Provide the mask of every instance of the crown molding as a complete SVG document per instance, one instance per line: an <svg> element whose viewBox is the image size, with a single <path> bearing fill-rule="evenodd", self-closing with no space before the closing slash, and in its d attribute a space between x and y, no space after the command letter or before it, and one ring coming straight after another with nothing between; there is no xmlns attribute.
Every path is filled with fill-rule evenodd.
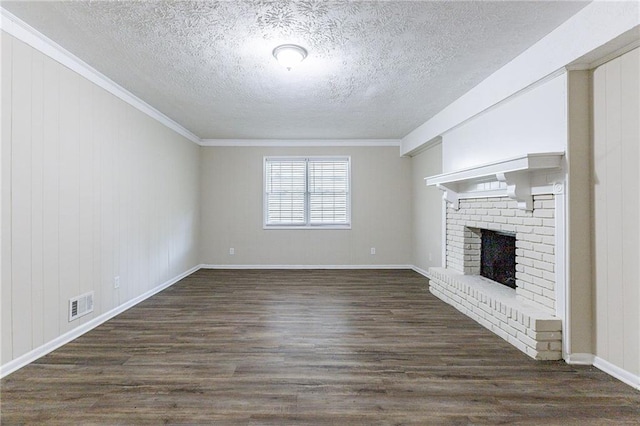
<svg viewBox="0 0 640 426"><path fill-rule="evenodd" d="M113 81L35 29L0 6L0 29L8 34L25 43L63 65L137 109L172 130L191 141L199 145L201 144L201 139L193 133L167 116Z"/></svg>
<svg viewBox="0 0 640 426"><path fill-rule="evenodd" d="M328 139L324 140L318 139L202 139L200 145L207 147L388 147L386 146L400 147L401 139Z"/></svg>

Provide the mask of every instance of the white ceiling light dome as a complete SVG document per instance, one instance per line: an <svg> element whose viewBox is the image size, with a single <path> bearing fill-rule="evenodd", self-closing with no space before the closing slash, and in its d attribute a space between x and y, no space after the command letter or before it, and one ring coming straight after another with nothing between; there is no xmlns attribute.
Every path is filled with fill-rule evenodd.
<svg viewBox="0 0 640 426"><path fill-rule="evenodd" d="M284 44L276 47L273 51L273 55L280 64L289 70L290 70L301 62L306 58L307 54L307 50L302 47L298 45L292 44Z"/></svg>

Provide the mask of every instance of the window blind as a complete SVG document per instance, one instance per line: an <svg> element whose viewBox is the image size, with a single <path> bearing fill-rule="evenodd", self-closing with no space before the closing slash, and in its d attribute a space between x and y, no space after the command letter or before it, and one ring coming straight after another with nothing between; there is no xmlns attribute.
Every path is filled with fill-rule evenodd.
<svg viewBox="0 0 640 426"><path fill-rule="evenodd" d="M312 158L265 158L265 226L307 226L350 225L350 220L349 192L350 162L349 157L335 158L310 157Z"/></svg>

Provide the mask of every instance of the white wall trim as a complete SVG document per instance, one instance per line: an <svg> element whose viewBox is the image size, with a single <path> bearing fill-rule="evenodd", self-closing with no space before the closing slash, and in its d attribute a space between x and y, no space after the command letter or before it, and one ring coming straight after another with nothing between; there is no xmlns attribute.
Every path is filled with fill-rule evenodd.
<svg viewBox="0 0 640 426"><path fill-rule="evenodd" d="M0 378L5 377L23 367L79 337L123 312L167 288L184 278L200 269L202 265L197 265L181 274L146 292L89 321L29 352L5 364L0 367Z"/></svg>
<svg viewBox="0 0 640 426"><path fill-rule="evenodd" d="M572 353L574 354L569 354L564 357L566 363L573 365L593 365L594 361L594 355L587 353Z"/></svg>
<svg viewBox="0 0 640 426"><path fill-rule="evenodd" d="M400 265L396 264L386 265L273 265L269 264L257 265L241 265L243 264L227 265L203 264L199 266L203 269L223 269L246 270L254 269L259 270L261 269L266 270L278 269L279 270L293 269L297 270L306 269L327 269L344 270L367 269L377 270L384 269L413 269L413 265Z"/></svg>
<svg viewBox="0 0 640 426"><path fill-rule="evenodd" d="M321 139L202 139L200 145L208 147L339 147L343 146L354 147L384 147L388 146L401 147L401 139L329 139L325 140Z"/></svg>
<svg viewBox="0 0 640 426"><path fill-rule="evenodd" d="M608 374L633 387L638 390L640 390L640 376L636 375L613 364L595 355L593 365L597 368Z"/></svg>
<svg viewBox="0 0 640 426"><path fill-rule="evenodd" d="M429 279L431 278L427 270L425 270L416 266L412 266L411 270L412 269L415 272L420 274Z"/></svg>
<svg viewBox="0 0 640 426"><path fill-rule="evenodd" d="M190 131L113 81L53 41L0 6L0 28L17 39L25 43L75 72L100 87L179 134L200 146L201 139Z"/></svg>

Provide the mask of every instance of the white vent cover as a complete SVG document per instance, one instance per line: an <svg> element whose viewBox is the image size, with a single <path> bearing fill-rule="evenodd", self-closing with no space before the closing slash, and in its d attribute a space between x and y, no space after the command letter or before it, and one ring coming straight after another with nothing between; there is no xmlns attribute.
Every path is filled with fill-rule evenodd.
<svg viewBox="0 0 640 426"><path fill-rule="evenodd" d="M69 299L69 322L92 312L94 308L93 297L94 299L94 291Z"/></svg>

